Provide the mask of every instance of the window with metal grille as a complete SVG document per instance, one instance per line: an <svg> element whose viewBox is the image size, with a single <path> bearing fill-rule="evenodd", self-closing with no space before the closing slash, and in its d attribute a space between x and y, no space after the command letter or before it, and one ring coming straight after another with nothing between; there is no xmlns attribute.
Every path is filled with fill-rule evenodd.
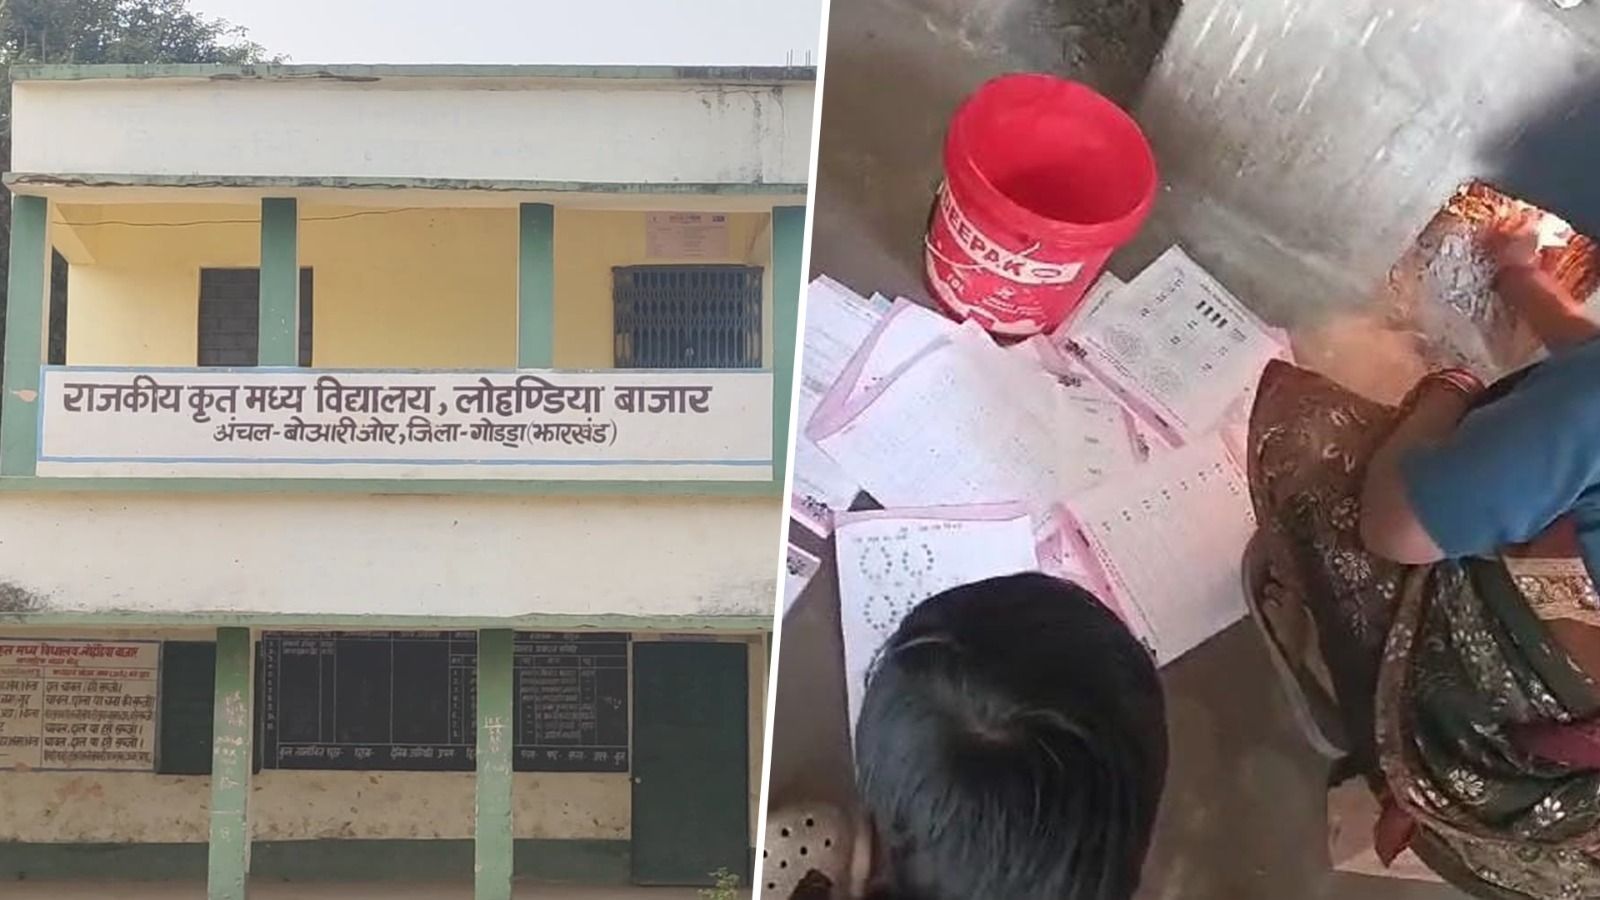
<svg viewBox="0 0 1600 900"><path fill-rule="evenodd" d="M198 366L250 367L258 364L259 321L260 307L259 268L202 268L200 274ZM299 332L298 365L310 368L312 359L312 268L301 268L300 273L299 298Z"/></svg>
<svg viewBox="0 0 1600 900"><path fill-rule="evenodd" d="M762 268L731 265L666 265L613 267L614 364L619 368L760 368L762 360Z"/></svg>

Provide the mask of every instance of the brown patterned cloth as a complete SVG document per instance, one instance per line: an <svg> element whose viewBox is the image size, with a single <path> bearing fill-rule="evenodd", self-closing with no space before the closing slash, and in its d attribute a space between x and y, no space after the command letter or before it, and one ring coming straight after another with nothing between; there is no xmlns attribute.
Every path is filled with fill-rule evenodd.
<svg viewBox="0 0 1600 900"><path fill-rule="evenodd" d="M1261 532L1256 541L1262 573L1253 602L1267 629L1301 674L1300 682L1329 688L1352 761L1391 810L1385 824L1402 822L1420 856L1454 884L1482 898L1600 898L1600 864L1592 850L1600 845L1600 770L1537 757L1513 738L1519 728L1570 728L1600 715L1600 688L1565 650L1519 585L1536 586L1548 598L1574 599L1588 583L1574 584L1571 565L1516 574L1497 558L1408 568L1369 555L1359 538L1360 496L1367 462L1390 432L1401 412L1354 395L1318 375L1284 364L1273 364L1264 375L1251 425L1249 475Z"/></svg>
<svg viewBox="0 0 1600 900"><path fill-rule="evenodd" d="M1376 772L1376 753L1372 723L1378 671L1405 568L1367 554L1359 535L1359 497L1367 460L1387 436L1397 417L1395 409L1360 398L1314 373L1276 362L1264 373L1251 423L1248 474L1260 529L1256 542L1265 563L1254 604L1270 630L1304 671L1336 700L1348 752L1362 771Z"/></svg>

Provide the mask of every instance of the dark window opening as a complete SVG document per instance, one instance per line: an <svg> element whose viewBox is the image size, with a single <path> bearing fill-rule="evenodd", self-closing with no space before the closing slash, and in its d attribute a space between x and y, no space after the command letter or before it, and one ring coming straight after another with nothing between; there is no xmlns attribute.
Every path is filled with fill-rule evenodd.
<svg viewBox="0 0 1600 900"><path fill-rule="evenodd" d="M614 365L619 368L746 369L762 366L762 268L731 265L666 265L613 267L614 339Z"/></svg>
<svg viewBox="0 0 1600 900"><path fill-rule="evenodd" d="M162 647L156 772L163 774L206 775L211 773L216 655L215 642L165 641Z"/></svg>
<svg viewBox="0 0 1600 900"><path fill-rule="evenodd" d="M259 268L208 268L200 270L198 366L251 367L258 364L260 301ZM300 273L298 366L310 367L312 363L313 281L312 268L301 268Z"/></svg>
<svg viewBox="0 0 1600 900"><path fill-rule="evenodd" d="M59 252L52 251L49 289L48 332L46 362L50 365L65 365L67 352L67 314L68 262Z"/></svg>

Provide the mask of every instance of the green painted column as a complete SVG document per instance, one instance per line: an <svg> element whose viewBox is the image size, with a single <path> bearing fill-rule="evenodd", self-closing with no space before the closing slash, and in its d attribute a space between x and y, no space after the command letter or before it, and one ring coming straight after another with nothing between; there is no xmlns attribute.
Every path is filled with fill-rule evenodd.
<svg viewBox="0 0 1600 900"><path fill-rule="evenodd" d="M513 631L506 629L487 629L478 632L476 778L474 900L510 900L513 866L512 765L514 729Z"/></svg>
<svg viewBox="0 0 1600 900"><path fill-rule="evenodd" d="M258 365L293 367L299 362L299 305L298 220L297 201L292 198L264 198L261 203L260 313L258 339Z"/></svg>
<svg viewBox="0 0 1600 900"><path fill-rule="evenodd" d="M554 208L551 204L525 203L520 206L519 231L518 331L518 366L522 368L549 368L553 366L554 308Z"/></svg>
<svg viewBox="0 0 1600 900"><path fill-rule="evenodd" d="M48 217L49 201L44 197L13 195L9 270L6 302L3 383L3 400L0 404L0 475L26 476L35 474L38 434L38 408L49 273Z"/></svg>
<svg viewBox="0 0 1600 900"><path fill-rule="evenodd" d="M208 900L244 900L249 866L250 842L248 804L252 764L252 655L253 647L250 628L226 627L217 629L208 876Z"/></svg>
<svg viewBox="0 0 1600 900"><path fill-rule="evenodd" d="M773 270L772 277L774 356L771 366L773 373L773 470L775 483L781 486L785 481L785 469L790 443L789 423L794 381L797 331L803 276L806 208L802 206L774 207L772 212Z"/></svg>

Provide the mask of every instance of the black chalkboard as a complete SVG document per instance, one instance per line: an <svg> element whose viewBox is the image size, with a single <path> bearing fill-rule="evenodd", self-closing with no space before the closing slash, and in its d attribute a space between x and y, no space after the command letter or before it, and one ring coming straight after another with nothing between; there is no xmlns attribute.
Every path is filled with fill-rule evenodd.
<svg viewBox="0 0 1600 900"><path fill-rule="evenodd" d="M518 633L515 642L514 674L517 706L514 769L521 771L629 771L628 634Z"/></svg>
<svg viewBox="0 0 1600 900"><path fill-rule="evenodd" d="M263 634L258 656L258 744L263 768L466 771L475 768L477 633L464 632L287 632ZM513 681L517 692L514 750L514 768L523 771L628 771L628 634L516 634Z"/></svg>
<svg viewBox="0 0 1600 900"><path fill-rule="evenodd" d="M216 647L214 642L192 642L164 641L162 649L160 673L159 728L156 771L163 774L205 775L211 773Z"/></svg>

